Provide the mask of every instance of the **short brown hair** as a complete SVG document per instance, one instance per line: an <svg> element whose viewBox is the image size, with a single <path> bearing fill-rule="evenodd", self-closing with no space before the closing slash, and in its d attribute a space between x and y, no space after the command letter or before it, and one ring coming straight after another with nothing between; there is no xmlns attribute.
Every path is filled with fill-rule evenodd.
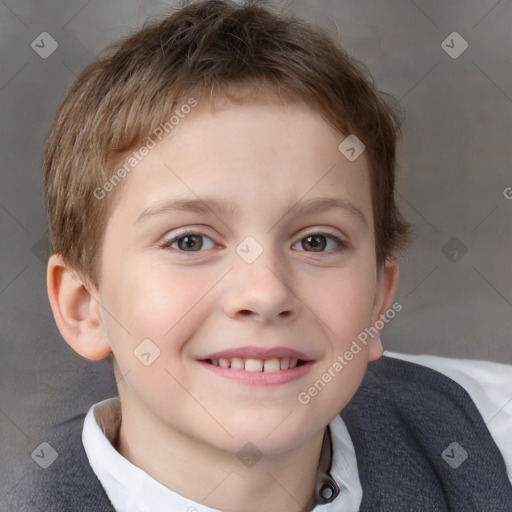
<svg viewBox="0 0 512 512"><path fill-rule="evenodd" d="M85 67L77 77L58 110L47 141L44 166L44 180L51 234L51 252L61 254L67 263L98 285L100 255L106 225L120 187L101 200L95 198L94 191L113 175L116 168L130 152L141 145L155 127L167 122L176 107L192 97L200 99L208 94L211 102L220 96L241 104L259 101L302 101L311 106L344 135L355 134L365 145L365 153L370 169L373 212L375 221L376 257L379 266L408 244L409 226L401 217L395 202L395 157L399 125L399 119L390 101L375 89L367 71L334 42L327 31L288 15L275 13L253 1L247 1L242 5L226 0L207 0L186 4L165 18L147 23L142 29L108 48L102 57Z"/></svg>

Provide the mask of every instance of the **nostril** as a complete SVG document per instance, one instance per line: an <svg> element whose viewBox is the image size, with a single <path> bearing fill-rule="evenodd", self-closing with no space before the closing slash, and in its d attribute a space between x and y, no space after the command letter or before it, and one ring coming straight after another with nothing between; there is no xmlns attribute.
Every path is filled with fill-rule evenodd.
<svg viewBox="0 0 512 512"><path fill-rule="evenodd" d="M242 310L238 313L242 316L247 316L251 315L251 311L249 310Z"/></svg>

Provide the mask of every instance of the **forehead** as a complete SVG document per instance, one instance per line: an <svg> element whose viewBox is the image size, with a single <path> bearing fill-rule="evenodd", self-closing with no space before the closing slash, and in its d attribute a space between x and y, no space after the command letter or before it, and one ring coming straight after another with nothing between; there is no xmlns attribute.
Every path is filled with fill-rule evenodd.
<svg viewBox="0 0 512 512"><path fill-rule="evenodd" d="M260 211L261 215L282 214L283 208L289 210L291 205L307 202L319 197L335 198L350 203L363 212L371 225L371 200L368 168L364 153L352 162L339 151L339 145L346 137L326 122L320 114L303 103L239 105L227 102L213 104L202 101L179 120L168 135L145 155L127 179L120 206L130 208L137 218L147 209L172 197L184 199L219 198L233 214L242 215L246 212Z"/></svg>

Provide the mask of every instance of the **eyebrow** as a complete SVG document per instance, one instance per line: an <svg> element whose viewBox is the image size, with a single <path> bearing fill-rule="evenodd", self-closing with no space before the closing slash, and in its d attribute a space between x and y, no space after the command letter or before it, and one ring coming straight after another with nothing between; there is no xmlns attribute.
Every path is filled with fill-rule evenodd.
<svg viewBox="0 0 512 512"><path fill-rule="evenodd" d="M156 216L170 214L178 212L184 212L201 213L205 214L212 213L218 216L228 214L235 214L238 208L232 203L217 198L203 197L205 198L175 199L166 200L145 208L137 218L134 224L137 224L148 218ZM298 213L305 214L313 214L323 213L332 210L339 210L346 211L365 225L368 226L367 221L363 213L355 204L348 200L339 198L320 197L288 204L286 216L295 209Z"/></svg>

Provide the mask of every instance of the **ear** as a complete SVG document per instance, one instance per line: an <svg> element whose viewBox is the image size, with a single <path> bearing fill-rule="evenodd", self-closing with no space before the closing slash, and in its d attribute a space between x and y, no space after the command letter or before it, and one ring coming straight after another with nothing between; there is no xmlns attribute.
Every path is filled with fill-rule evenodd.
<svg viewBox="0 0 512 512"><path fill-rule="evenodd" d="M377 278L376 292L372 316L372 321L370 329L373 334L369 342L368 361L376 360L382 356L384 350L381 339L381 333L384 326L387 322L386 318L386 313L391 307L398 283L399 273L399 268L396 259L386 261L378 271Z"/></svg>
<svg viewBox="0 0 512 512"><path fill-rule="evenodd" d="M98 301L99 294L95 287L79 277L78 273L69 267L60 255L54 253L49 259L47 270L47 289L50 303L56 323L61 334L70 346L79 354L87 359L98 360L105 358L112 351L102 324L100 310L101 306Z"/></svg>

